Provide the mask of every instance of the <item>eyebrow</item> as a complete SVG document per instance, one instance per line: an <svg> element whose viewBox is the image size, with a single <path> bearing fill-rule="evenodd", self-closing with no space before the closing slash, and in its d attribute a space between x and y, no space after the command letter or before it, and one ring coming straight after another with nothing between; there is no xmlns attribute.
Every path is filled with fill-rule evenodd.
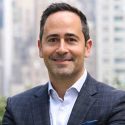
<svg viewBox="0 0 125 125"><path fill-rule="evenodd" d="M78 39L80 38L76 35L72 33L67 33L63 36L68 37L76 37ZM50 37L59 37L59 35L57 34L51 34L47 36L46 39L48 39Z"/></svg>
<svg viewBox="0 0 125 125"><path fill-rule="evenodd" d="M65 36L68 37L76 37L78 39L80 38L76 35L72 33L66 33Z"/></svg>
<svg viewBox="0 0 125 125"><path fill-rule="evenodd" d="M57 34L51 34L47 36L46 39L48 39L50 37L59 37L59 35Z"/></svg>

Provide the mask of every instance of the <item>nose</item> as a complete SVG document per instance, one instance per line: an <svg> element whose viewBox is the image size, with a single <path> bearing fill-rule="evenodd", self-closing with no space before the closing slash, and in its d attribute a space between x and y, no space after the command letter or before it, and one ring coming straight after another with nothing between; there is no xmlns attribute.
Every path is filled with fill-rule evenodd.
<svg viewBox="0 0 125 125"><path fill-rule="evenodd" d="M58 47L56 51L58 54L63 55L67 53L68 51L68 50L65 40L61 40L59 43Z"/></svg>

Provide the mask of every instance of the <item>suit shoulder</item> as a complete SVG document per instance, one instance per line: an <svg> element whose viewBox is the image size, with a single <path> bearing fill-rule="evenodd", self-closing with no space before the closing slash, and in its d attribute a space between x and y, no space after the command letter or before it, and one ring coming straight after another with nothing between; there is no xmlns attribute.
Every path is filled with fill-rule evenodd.
<svg viewBox="0 0 125 125"><path fill-rule="evenodd" d="M24 111L28 109L29 111L30 109L29 110L30 106L32 103L33 101L35 104L36 100L36 97L39 96L41 97L44 93L44 96L48 91L47 92L48 84L46 84L44 85L38 86L31 89L25 91L21 93L14 96L8 98L7 101L6 109L10 111L10 112L14 114L18 112L16 111L21 111L19 112Z"/></svg>
<svg viewBox="0 0 125 125"><path fill-rule="evenodd" d="M101 94L99 95L103 95L104 98L110 98L112 100L113 99L117 101L121 98L123 98L125 101L125 91L123 90L121 90L117 88L115 88L105 83L99 82L95 83L97 84L97 88L99 93Z"/></svg>
<svg viewBox="0 0 125 125"><path fill-rule="evenodd" d="M97 84L99 90L102 91L108 92L111 93L109 92L113 93L111 92L116 93L114 92L119 93L124 93L125 95L125 91L123 90L121 90L112 86L102 82L97 82L98 86Z"/></svg>
<svg viewBox="0 0 125 125"><path fill-rule="evenodd" d="M18 94L11 97L10 98L14 100L17 99L25 98L29 98L33 96L34 95L36 94L34 93L41 92L47 87L47 84L44 85L37 86L35 87L30 89Z"/></svg>
<svg viewBox="0 0 125 125"><path fill-rule="evenodd" d="M96 80L89 75L90 77L89 78L90 82L88 83L92 83L88 86L92 86L90 87L95 86L93 88L95 89L96 87L97 92L100 94L110 98L112 96L118 98L116 97L124 96L125 98L125 91L123 90L117 89L119 88L114 88L114 87L102 82L100 82Z"/></svg>

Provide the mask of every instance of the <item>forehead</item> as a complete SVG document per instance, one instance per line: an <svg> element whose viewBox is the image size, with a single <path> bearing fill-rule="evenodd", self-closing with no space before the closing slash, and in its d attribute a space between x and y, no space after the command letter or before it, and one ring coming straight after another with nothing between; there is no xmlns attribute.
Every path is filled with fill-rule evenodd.
<svg viewBox="0 0 125 125"><path fill-rule="evenodd" d="M64 21L65 20L71 20L76 19L80 21L80 17L75 13L68 11L59 11L54 13L50 15L49 15L46 21L46 24L49 20L53 21L51 20L55 21L53 20L58 21L59 18L60 22ZM55 20L56 19L58 20ZM61 20L62 19L64 20Z"/></svg>
<svg viewBox="0 0 125 125"><path fill-rule="evenodd" d="M58 29L62 30L65 29L65 30L69 28L72 29L70 28L75 29L80 29L81 31L82 27L82 26L80 18L78 15L72 12L68 11L61 11L54 13L49 16L48 17L46 21L44 26L44 30L46 31L52 29L50 30Z"/></svg>

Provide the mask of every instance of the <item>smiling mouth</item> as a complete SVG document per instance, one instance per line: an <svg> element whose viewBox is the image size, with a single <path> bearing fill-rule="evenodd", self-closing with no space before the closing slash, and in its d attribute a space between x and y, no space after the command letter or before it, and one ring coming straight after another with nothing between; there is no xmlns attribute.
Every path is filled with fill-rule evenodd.
<svg viewBox="0 0 125 125"><path fill-rule="evenodd" d="M73 61L73 59L53 59L53 61L62 62L69 61Z"/></svg>
<svg viewBox="0 0 125 125"><path fill-rule="evenodd" d="M52 61L57 62L68 62L73 61L73 58L71 57L54 57L50 58Z"/></svg>

